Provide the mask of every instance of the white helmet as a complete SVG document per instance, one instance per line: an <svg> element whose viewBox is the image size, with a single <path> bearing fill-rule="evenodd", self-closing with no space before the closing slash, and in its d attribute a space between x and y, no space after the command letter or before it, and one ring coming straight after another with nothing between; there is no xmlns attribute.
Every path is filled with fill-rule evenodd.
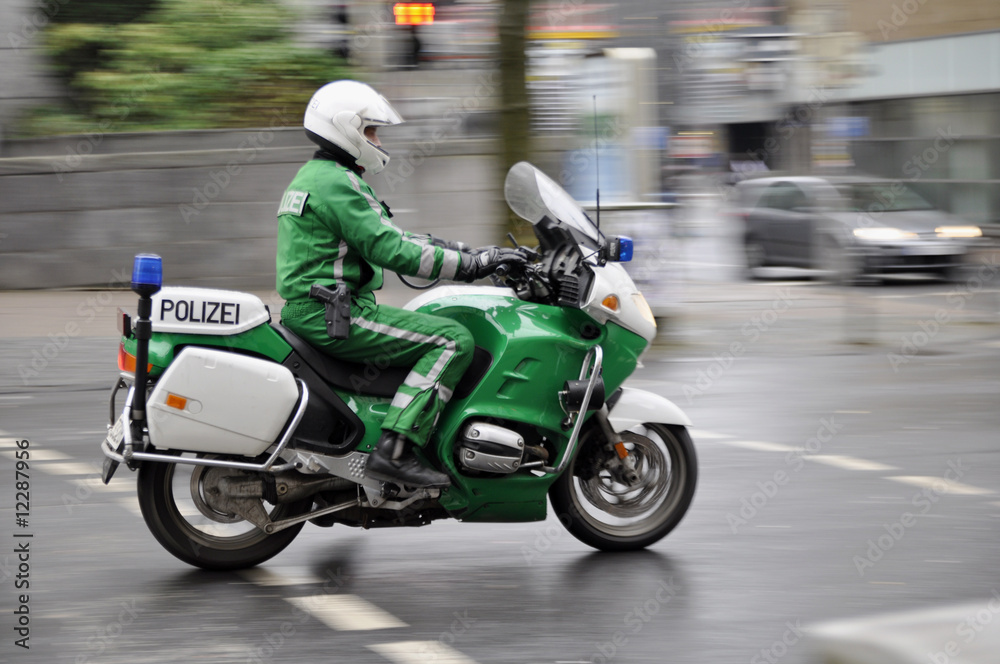
<svg viewBox="0 0 1000 664"><path fill-rule="evenodd" d="M366 84L350 80L343 80L328 83L315 92L305 112L304 128L347 152L364 169L373 173L379 173L384 169L390 158L387 152L364 137L365 127L394 125L403 122L402 118L385 98Z"/></svg>

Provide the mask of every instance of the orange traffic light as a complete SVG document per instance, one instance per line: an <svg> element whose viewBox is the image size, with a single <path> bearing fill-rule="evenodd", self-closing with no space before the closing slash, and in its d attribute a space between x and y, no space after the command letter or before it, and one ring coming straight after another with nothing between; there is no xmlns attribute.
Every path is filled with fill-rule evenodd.
<svg viewBox="0 0 1000 664"><path fill-rule="evenodd" d="M434 4L428 3L396 3L393 8L393 12L396 25L424 25L434 23L435 9Z"/></svg>

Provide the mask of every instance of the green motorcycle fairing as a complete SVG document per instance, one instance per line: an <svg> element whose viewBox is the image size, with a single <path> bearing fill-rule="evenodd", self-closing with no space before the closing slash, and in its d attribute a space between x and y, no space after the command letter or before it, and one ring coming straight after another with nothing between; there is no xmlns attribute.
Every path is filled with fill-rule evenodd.
<svg viewBox="0 0 1000 664"><path fill-rule="evenodd" d="M530 427L554 445L557 454L547 462L554 466L566 451L569 433L560 426L566 416L557 397L566 380L578 379L586 353L599 343L604 351L602 374L607 396L614 392L636 368L639 356L649 344L644 338L612 322L600 326L584 311L522 301L498 290L497 294L472 294L457 298L442 298L426 303L419 311L451 318L468 327L478 347L488 352L493 361L470 392L455 395L443 412L429 445L421 451L452 477L453 485L441 493L440 504L454 517L463 521L514 522L543 520L546 516L547 491L558 476L520 471L506 475L474 476L463 474L456 463L455 448L463 427L470 420L516 423ZM200 346L249 354L281 363L294 351L270 325L264 324L237 335L223 336L153 332L149 347L150 376L160 376L184 346ZM391 399L332 388L364 423L365 434L356 449L367 452L373 448ZM126 351L135 355L136 338L122 338Z"/></svg>
<svg viewBox="0 0 1000 664"><path fill-rule="evenodd" d="M456 465L455 445L467 420L502 420L530 425L554 444L558 454L548 462L553 465L561 459L568 443L569 433L560 426L566 416L557 397L566 380L578 378L588 349L600 343L604 351L602 374L607 395L616 390L635 369L640 355L648 345L645 339L613 323L598 327L598 337L586 339L582 330L595 327L594 319L581 310L520 301L499 291L495 294L474 294L457 299L443 298L425 304L419 311L451 318L467 326L478 345L493 357L491 366L468 395L456 395L443 413L429 447L453 480L453 485L442 493L440 504L457 518L467 521L529 521L545 519L547 491L558 476L549 473L539 477L527 471L488 477L464 475Z"/></svg>
<svg viewBox="0 0 1000 664"><path fill-rule="evenodd" d="M281 363L293 350L270 325L263 324L236 335L212 335L154 332L149 342L148 363L152 365L148 375L152 378L160 376L185 346L207 347L247 354ZM121 338L124 348L130 355L135 356L138 342L135 336Z"/></svg>

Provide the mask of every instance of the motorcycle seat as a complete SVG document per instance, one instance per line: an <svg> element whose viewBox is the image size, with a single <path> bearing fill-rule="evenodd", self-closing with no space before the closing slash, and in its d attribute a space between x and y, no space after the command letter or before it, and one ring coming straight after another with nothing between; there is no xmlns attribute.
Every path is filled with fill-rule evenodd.
<svg viewBox="0 0 1000 664"><path fill-rule="evenodd" d="M277 323L271 323L272 327L316 373L333 387L350 391L354 393L383 397L393 397L410 371L410 367L388 367L380 369L374 366L347 361L330 356L318 350L290 330Z"/></svg>

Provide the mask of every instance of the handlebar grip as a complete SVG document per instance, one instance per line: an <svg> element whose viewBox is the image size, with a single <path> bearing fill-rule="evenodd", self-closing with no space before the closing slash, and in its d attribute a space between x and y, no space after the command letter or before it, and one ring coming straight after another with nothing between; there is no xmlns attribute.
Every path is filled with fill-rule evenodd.
<svg viewBox="0 0 1000 664"><path fill-rule="evenodd" d="M496 267L494 272L497 276L504 277L509 273L509 266L506 264L502 264Z"/></svg>

